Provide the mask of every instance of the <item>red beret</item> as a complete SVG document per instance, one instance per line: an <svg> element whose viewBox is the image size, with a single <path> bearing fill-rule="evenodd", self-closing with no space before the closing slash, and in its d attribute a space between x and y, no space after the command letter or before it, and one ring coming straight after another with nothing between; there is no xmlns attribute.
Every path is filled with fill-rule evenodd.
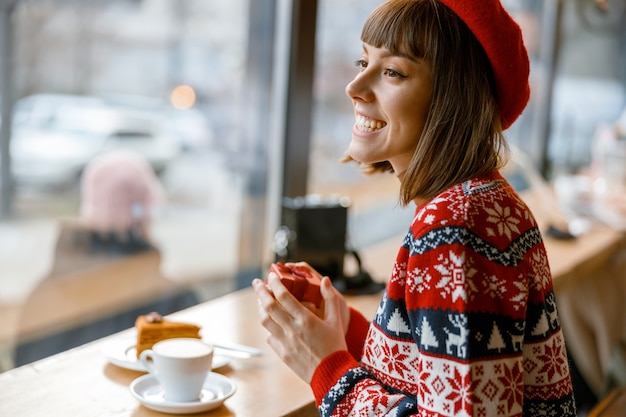
<svg viewBox="0 0 626 417"><path fill-rule="evenodd" d="M530 66L527 51L523 42L521 30L517 24L503 7L499 0L479 0L475 1L459 0L439 0L460 17L473 33L481 44L491 62L496 84L496 97L503 129L507 128L517 119L524 109L530 97L529 76Z"/></svg>

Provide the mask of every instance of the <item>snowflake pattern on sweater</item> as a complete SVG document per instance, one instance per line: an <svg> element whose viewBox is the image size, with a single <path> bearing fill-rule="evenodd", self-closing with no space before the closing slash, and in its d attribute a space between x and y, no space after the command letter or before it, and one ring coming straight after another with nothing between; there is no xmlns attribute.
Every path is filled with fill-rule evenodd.
<svg viewBox="0 0 626 417"><path fill-rule="evenodd" d="M558 317L549 266L541 235L532 214L509 184L498 172L494 172L450 188L426 204L417 208L415 217L400 249L387 288L364 341L361 360L358 366L351 366L318 402L320 414L324 416L536 416L576 416L575 407L564 341ZM319 368L331 365L323 361Z"/></svg>

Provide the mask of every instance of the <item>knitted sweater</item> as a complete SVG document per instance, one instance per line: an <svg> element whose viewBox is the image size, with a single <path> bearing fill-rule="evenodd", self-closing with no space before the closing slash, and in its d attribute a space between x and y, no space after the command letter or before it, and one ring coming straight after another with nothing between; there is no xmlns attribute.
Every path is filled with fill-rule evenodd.
<svg viewBox="0 0 626 417"><path fill-rule="evenodd" d="M418 209L399 252L385 293L371 324L356 311L352 311L347 339L349 351L336 352L325 358L315 371L311 384L321 416L537 416L576 416L575 407L564 341L557 313L551 275L542 238L532 213L498 171L451 187Z"/></svg>

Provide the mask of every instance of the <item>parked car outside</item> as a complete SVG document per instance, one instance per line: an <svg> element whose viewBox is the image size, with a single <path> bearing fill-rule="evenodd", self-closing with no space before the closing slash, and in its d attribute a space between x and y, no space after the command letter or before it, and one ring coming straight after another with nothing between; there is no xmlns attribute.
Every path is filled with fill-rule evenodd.
<svg viewBox="0 0 626 417"><path fill-rule="evenodd" d="M168 120L160 113L150 109L124 108L107 104L105 100L95 97L60 95L37 95L27 97L17 102L15 107L11 145L12 170L17 185L32 185L50 187L60 187L75 184L79 178L85 165L95 156L113 149L130 149L145 157L157 174L161 173L181 154L181 143L168 127Z"/></svg>

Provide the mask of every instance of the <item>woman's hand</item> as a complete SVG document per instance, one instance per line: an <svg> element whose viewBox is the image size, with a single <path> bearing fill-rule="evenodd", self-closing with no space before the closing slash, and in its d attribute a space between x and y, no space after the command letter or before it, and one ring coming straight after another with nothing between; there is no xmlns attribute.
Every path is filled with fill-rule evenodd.
<svg viewBox="0 0 626 417"><path fill-rule="evenodd" d="M288 291L274 273L269 273L267 284L259 279L255 279L252 284L258 299L260 316L262 325L269 331L268 343L279 356L300 378L309 383L315 370L323 358L336 351L348 349L345 340L350 313L346 302L342 295L333 287L328 277L323 278L320 287L324 302L321 309L316 310L311 306L303 305Z"/></svg>

